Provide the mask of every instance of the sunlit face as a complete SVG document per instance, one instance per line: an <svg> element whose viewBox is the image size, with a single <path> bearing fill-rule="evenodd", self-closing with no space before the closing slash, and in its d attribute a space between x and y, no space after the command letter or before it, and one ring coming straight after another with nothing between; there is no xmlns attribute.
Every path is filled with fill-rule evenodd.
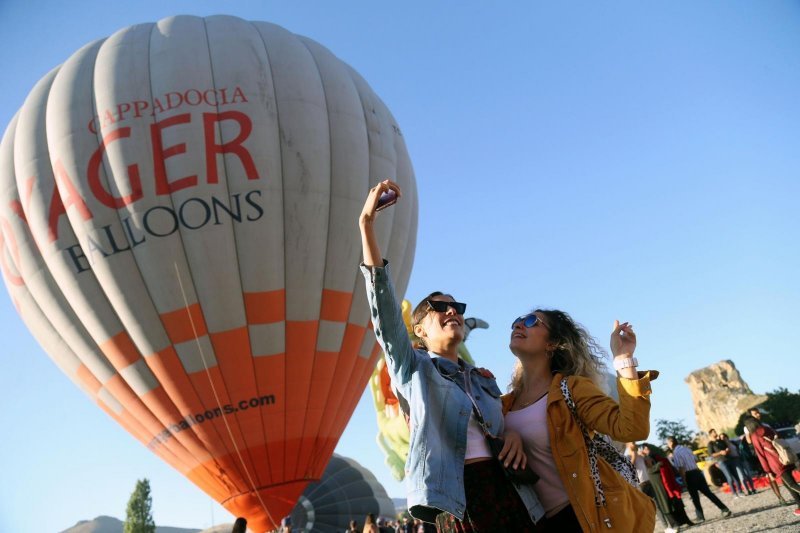
<svg viewBox="0 0 800 533"><path fill-rule="evenodd" d="M525 321L518 321L513 325L511 335L509 347L512 352L516 355L530 355L547 354L550 348L549 332L544 314L536 312L535 314L538 319L531 327L525 327Z"/></svg>
<svg viewBox="0 0 800 533"><path fill-rule="evenodd" d="M415 333L419 337L424 339L428 347L432 350L439 342L461 342L464 338L464 319L463 315L457 313L453 307L447 307L446 311L441 312L433 309L429 309L427 314L423 320L415 327ZM457 301L451 295L437 295L428 299L432 301L453 302Z"/></svg>
<svg viewBox="0 0 800 533"><path fill-rule="evenodd" d="M718 435L716 431L714 430L710 430L709 432L709 436L712 440L716 440L718 437Z"/></svg>

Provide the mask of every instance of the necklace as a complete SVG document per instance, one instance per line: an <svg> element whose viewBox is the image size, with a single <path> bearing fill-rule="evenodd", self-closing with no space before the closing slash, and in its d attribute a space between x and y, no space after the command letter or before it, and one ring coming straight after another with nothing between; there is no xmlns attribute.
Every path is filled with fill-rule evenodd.
<svg viewBox="0 0 800 533"><path fill-rule="evenodd" d="M525 408L537 402L543 398L548 394L548 391L546 391L537 398L533 400L527 402L521 403L517 403L518 408L521 409Z"/></svg>

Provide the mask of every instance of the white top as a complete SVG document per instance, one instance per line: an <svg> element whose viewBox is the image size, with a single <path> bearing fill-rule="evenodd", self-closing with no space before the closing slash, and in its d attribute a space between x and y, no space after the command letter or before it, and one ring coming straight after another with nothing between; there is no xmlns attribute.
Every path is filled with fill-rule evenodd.
<svg viewBox="0 0 800 533"><path fill-rule="evenodd" d="M630 460L631 460L636 471L639 483L643 483L649 480L647 469L644 458L639 454L637 453L634 461L632 457L634 452L626 448L624 451L625 456Z"/></svg>
<svg viewBox="0 0 800 533"><path fill-rule="evenodd" d="M492 456L486 438L483 433L475 418L474 413L471 413L467 430L467 436L465 460L479 458L491 458Z"/></svg>
<svg viewBox="0 0 800 533"><path fill-rule="evenodd" d="M561 480L552 455L546 414L547 400L547 394L535 403L517 411L511 411L506 414L505 421L506 428L519 433L522 439L529 465L535 473L539 475L540 479L533 487L548 517L552 516L569 504L569 497Z"/></svg>

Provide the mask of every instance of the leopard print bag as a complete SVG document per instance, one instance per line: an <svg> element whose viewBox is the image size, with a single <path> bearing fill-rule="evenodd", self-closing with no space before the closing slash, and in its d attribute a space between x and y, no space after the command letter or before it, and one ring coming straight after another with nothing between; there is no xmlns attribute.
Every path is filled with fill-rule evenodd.
<svg viewBox="0 0 800 533"><path fill-rule="evenodd" d="M599 506L606 506L606 501L597 465L597 457L600 456L604 460L628 482L632 487L637 488L639 484L636 472L631 462L618 451L611 443L609 437L598 432L591 438L587 429L578 415L576 407L567 383L567 378L563 378L560 383L561 391L574 419L582 431L588 454L590 469L590 473L595 485L595 503Z"/></svg>

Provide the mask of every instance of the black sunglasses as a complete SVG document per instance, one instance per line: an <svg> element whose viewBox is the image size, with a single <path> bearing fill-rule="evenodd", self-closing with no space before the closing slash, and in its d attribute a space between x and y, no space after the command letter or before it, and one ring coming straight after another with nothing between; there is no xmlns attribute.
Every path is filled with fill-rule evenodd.
<svg viewBox="0 0 800 533"><path fill-rule="evenodd" d="M455 310L457 314L463 315L466 309L467 304L465 303L445 301L426 300L427 305L428 303L429 308L437 312L447 312L448 307L452 307Z"/></svg>
<svg viewBox="0 0 800 533"><path fill-rule="evenodd" d="M536 314L532 313L527 315L521 316L515 319L512 323L511 328L513 329L518 323L522 322L525 327L528 328L534 327L536 324L540 324L547 328L547 326Z"/></svg>

